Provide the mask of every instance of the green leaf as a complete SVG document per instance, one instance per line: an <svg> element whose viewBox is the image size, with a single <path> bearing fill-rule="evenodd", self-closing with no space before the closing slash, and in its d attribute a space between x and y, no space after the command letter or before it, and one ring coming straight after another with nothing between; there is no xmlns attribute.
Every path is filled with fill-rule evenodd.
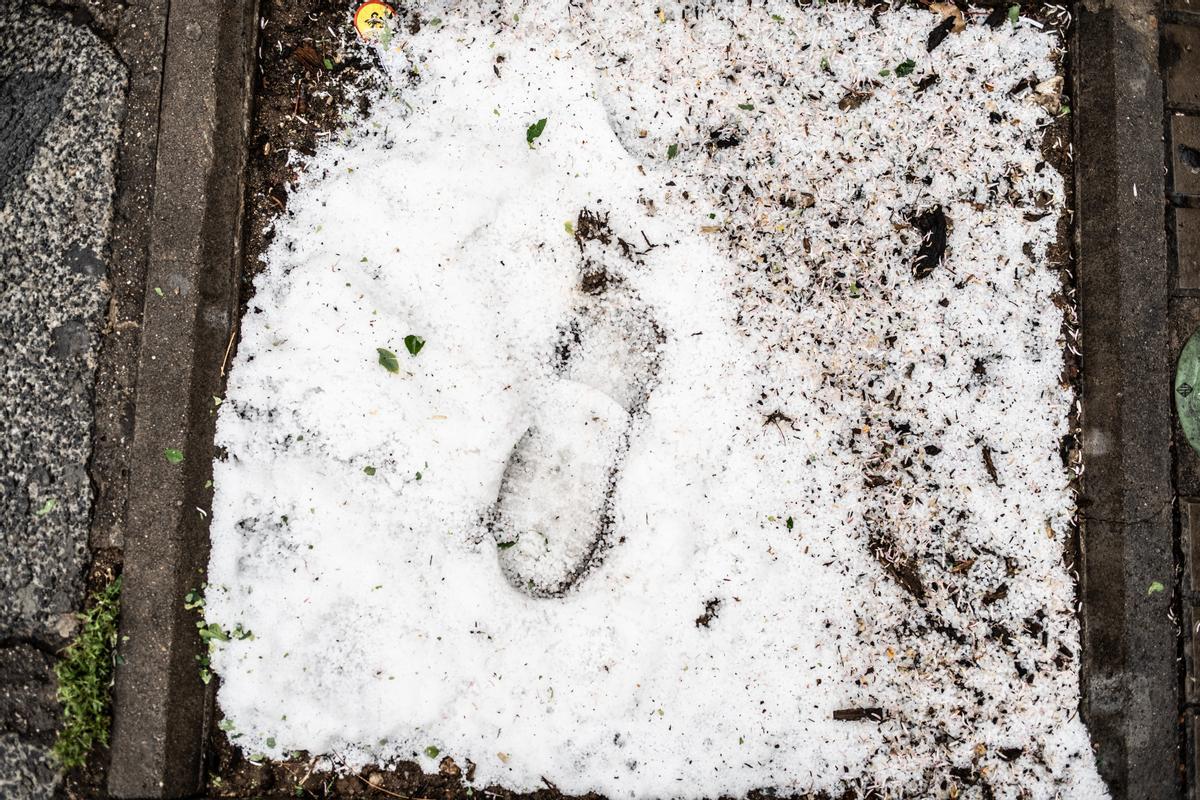
<svg viewBox="0 0 1200 800"><path fill-rule="evenodd" d="M378 363L391 373L399 373L399 364L396 354L391 351L384 348L377 348L378 358Z"/></svg>
<svg viewBox="0 0 1200 800"><path fill-rule="evenodd" d="M235 725L230 719L226 718L221 720L218 724L219 729L225 732L230 732L235 729Z"/></svg>
<svg viewBox="0 0 1200 800"><path fill-rule="evenodd" d="M56 499L52 498L48 498L44 503L35 513L35 516L40 517L44 516L52 511L56 507L57 503Z"/></svg>
<svg viewBox="0 0 1200 800"><path fill-rule="evenodd" d="M166 448L164 451L164 455L167 461L173 465L179 465L184 459L184 455L181 450L173 448Z"/></svg>
<svg viewBox="0 0 1200 800"><path fill-rule="evenodd" d="M163 290L159 287L154 287L154 291L160 298L164 296L164 294Z"/></svg>
<svg viewBox="0 0 1200 800"><path fill-rule="evenodd" d="M564 222L564 228L566 232L570 236L574 236L575 232L574 225L572 221L569 220Z"/></svg>
<svg viewBox="0 0 1200 800"><path fill-rule="evenodd" d="M76 636L63 652L53 668L57 686L56 695L62 707L62 722L52 751L60 766L67 768L81 766L97 744L108 745L111 724L110 697L114 666L119 663L119 655L115 651L119 638L117 624L119 610L121 579L117 578L106 587L92 595L85 611L80 616L82 623Z"/></svg>
<svg viewBox="0 0 1200 800"><path fill-rule="evenodd" d="M1163 583L1159 581L1153 581L1149 586L1147 594L1149 596L1155 594L1165 592L1165 587Z"/></svg>
<svg viewBox="0 0 1200 800"><path fill-rule="evenodd" d="M435 758L439 755L440 751L438 747L431 745L425 748L424 753L427 757L431 759Z"/></svg>
<svg viewBox="0 0 1200 800"><path fill-rule="evenodd" d="M1016 24L1019 18L1020 12L1020 6L1015 4L1008 8L1008 19L1011 23Z"/></svg>
<svg viewBox="0 0 1200 800"><path fill-rule="evenodd" d="M780 15L776 14L772 14L771 17L772 20L777 23L782 23L784 20Z"/></svg>
<svg viewBox="0 0 1200 800"><path fill-rule="evenodd" d="M754 110L754 105L751 103L743 103L736 106L740 109L748 111Z"/></svg>
<svg viewBox="0 0 1200 800"><path fill-rule="evenodd" d="M410 355L415 357L425 345L425 340L418 336L409 333L404 339L405 346Z"/></svg>
<svg viewBox="0 0 1200 800"><path fill-rule="evenodd" d="M441 18L437 17L433 17L428 23L432 26L441 26L442 22Z"/></svg>
<svg viewBox="0 0 1200 800"><path fill-rule="evenodd" d="M372 466L367 466L363 468L363 472L368 476L374 476L376 473L376 469Z"/></svg>
<svg viewBox="0 0 1200 800"><path fill-rule="evenodd" d="M794 527L794 519L790 516L786 518L785 525L788 530L792 530Z"/></svg>
<svg viewBox="0 0 1200 800"><path fill-rule="evenodd" d="M671 160L678 156L679 148L675 142L668 146L667 155L668 160Z"/></svg>
<svg viewBox="0 0 1200 800"><path fill-rule="evenodd" d="M822 57L820 64L820 68L824 71L828 73L832 73L829 61L827 57Z"/></svg>
<svg viewBox="0 0 1200 800"><path fill-rule="evenodd" d="M882 77L887 77L891 75L891 70L887 68L880 70L879 75Z"/></svg>
<svg viewBox="0 0 1200 800"><path fill-rule="evenodd" d="M276 745L276 741L274 737L268 737L266 741L267 748L274 748Z"/></svg>
<svg viewBox="0 0 1200 800"><path fill-rule="evenodd" d="M511 548L517 544L517 539L512 541L504 542L497 542L498 549L505 550Z"/></svg>
<svg viewBox="0 0 1200 800"><path fill-rule="evenodd" d="M202 621L199 625L199 633L202 640L207 641L214 639L218 641L227 642L229 638L222 628L219 623L210 623L206 627Z"/></svg>
<svg viewBox="0 0 1200 800"><path fill-rule="evenodd" d="M419 482L422 478L422 473L419 471L415 473L415 479Z"/></svg>
<svg viewBox="0 0 1200 800"><path fill-rule="evenodd" d="M526 134L527 144L532 147L534 141L541 136L545 128L547 122L547 118L541 118L536 122L528 126Z"/></svg>
<svg viewBox="0 0 1200 800"><path fill-rule="evenodd" d="M326 70L333 70L333 63L327 56L323 60L323 64Z"/></svg>
<svg viewBox="0 0 1200 800"><path fill-rule="evenodd" d="M914 60L910 59L907 59L897 66L895 70L898 77L905 77L911 74L914 70L916 65Z"/></svg>

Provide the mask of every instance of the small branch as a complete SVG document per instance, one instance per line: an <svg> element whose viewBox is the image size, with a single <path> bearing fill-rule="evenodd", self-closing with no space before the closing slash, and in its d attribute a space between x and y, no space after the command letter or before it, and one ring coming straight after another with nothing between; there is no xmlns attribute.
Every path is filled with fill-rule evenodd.
<svg viewBox="0 0 1200 800"><path fill-rule="evenodd" d="M375 786L361 776L362 775L354 775L367 786L371 789L381 792L392 797L399 798L402 800L413 800L413 798L397 793L391 791L380 786Z"/></svg>

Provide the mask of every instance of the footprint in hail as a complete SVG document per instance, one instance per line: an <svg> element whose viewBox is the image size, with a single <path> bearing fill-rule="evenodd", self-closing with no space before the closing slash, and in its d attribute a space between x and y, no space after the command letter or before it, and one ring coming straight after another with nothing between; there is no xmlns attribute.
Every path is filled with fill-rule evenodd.
<svg viewBox="0 0 1200 800"><path fill-rule="evenodd" d="M559 597L567 593L601 562L612 543L614 497L620 480L622 462L655 382L664 336L649 308L611 266L637 259L632 246L613 234L607 219L585 209L579 213L575 234L582 256L576 303L558 332L553 365L554 378L547 397L530 412L530 422L509 455L488 525L497 546L502 573L513 587L534 597Z"/></svg>

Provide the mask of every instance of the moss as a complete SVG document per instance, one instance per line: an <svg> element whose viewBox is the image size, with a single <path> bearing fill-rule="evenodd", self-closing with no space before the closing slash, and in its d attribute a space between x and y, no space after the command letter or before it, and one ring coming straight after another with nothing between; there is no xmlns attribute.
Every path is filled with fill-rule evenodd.
<svg viewBox="0 0 1200 800"><path fill-rule="evenodd" d="M87 611L79 616L83 624L76 638L68 645L54 669L58 684L57 697L63 708L63 724L54 747L54 753L61 766L68 769L82 766L95 744L108 745L111 719L110 702L118 635L117 625L120 601L121 581L120 576L93 595Z"/></svg>

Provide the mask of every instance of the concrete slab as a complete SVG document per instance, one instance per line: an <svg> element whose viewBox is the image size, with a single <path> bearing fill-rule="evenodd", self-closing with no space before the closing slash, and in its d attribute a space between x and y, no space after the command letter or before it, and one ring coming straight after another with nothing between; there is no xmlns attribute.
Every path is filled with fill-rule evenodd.
<svg viewBox="0 0 1200 800"><path fill-rule="evenodd" d="M1170 130L1172 189L1175 193L1184 194L1200 195L1200 115L1188 115L1177 113L1171 115ZM1200 82L1200 75L1196 75L1196 80Z"/></svg>
<svg viewBox="0 0 1200 800"><path fill-rule="evenodd" d="M1147 592L1153 581L1174 585L1174 515L1171 473L1171 378L1173 363L1167 329L1171 277L1167 267L1164 212L1163 85L1159 72L1159 3L1154 0L1117 0L1076 5L1074 82L1077 243L1084 371L1082 397L1084 470L1081 499L1081 594L1083 602L1083 714L1093 738L1100 771L1115 800L1173 800L1180 797L1177 644L1172 592Z"/></svg>
<svg viewBox="0 0 1200 800"><path fill-rule="evenodd" d="M1162 55L1163 79L1166 86L1168 105L1174 109L1200 111L1200 66L1200 25L1168 24L1162 27L1163 50Z"/></svg>
<svg viewBox="0 0 1200 800"><path fill-rule="evenodd" d="M1177 270L1177 286L1181 289L1195 290L1200 289L1200 208L1175 208L1172 212L1172 225L1176 248Z"/></svg>

